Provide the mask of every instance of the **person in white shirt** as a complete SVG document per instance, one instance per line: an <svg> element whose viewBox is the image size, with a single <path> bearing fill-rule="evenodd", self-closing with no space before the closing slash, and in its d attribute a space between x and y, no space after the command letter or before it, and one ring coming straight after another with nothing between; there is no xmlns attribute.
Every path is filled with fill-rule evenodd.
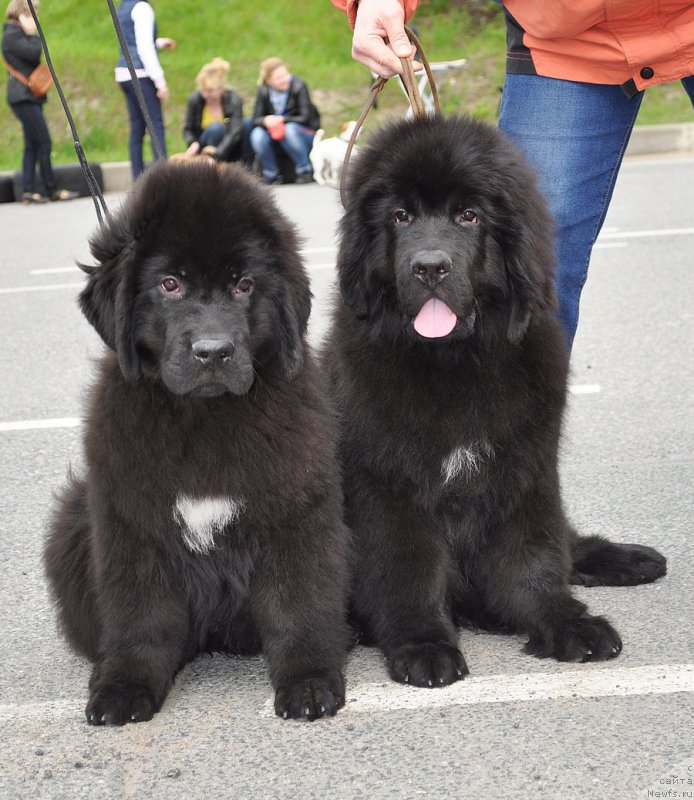
<svg viewBox="0 0 694 800"><path fill-rule="evenodd" d="M169 98L163 69L157 55L157 49L175 49L176 41L169 38L158 38L154 10L147 0L121 0L117 12L153 126L153 134L156 138L162 154L166 158L165 131L161 103ZM146 121L138 101L125 58L122 52L115 69L115 78L125 96L130 122L129 150L133 180L137 178L144 169L143 154L143 144L146 127Z"/></svg>

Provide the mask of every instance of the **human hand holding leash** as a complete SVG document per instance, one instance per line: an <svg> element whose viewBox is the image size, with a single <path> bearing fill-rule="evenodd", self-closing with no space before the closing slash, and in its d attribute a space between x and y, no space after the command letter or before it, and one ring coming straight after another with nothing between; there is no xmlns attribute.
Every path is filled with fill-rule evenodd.
<svg viewBox="0 0 694 800"><path fill-rule="evenodd" d="M417 48L410 42L404 28L404 9L399 0L360 0L354 30L352 49L352 57L366 66L373 72L388 79L396 74L401 74L403 69L399 58L413 58ZM422 70L422 65L413 61L414 71Z"/></svg>

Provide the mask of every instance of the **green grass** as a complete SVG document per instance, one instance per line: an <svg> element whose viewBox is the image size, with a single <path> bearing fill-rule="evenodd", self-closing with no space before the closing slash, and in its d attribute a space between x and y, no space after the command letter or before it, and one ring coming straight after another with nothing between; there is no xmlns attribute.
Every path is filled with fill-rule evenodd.
<svg viewBox="0 0 694 800"><path fill-rule="evenodd" d="M368 93L370 77L366 69L350 58L351 33L344 16L326 0L254 0L218 0L210 5L191 0L155 0L159 34L177 39L178 49L160 53L171 94L165 113L169 153L183 150L181 130L187 95L194 89L194 78L202 64L220 55L231 63L230 83L243 98L246 115L252 111L259 61L274 54L285 58L289 68L308 83L328 134L336 133L341 123L356 117ZM74 116L87 158L94 163L127 159L128 125L124 99L112 76L119 46L106 3L78 0L45 2L40 14L52 58ZM439 88L445 112L465 111L493 122L496 118L504 72L505 34L499 9L488 5L471 23L469 15L449 0L428 0L418 13L415 22L430 61L439 61L467 57L469 68L442 79ZM647 124L693 120L691 106L680 84L671 84L648 91L638 123ZM52 134L55 164L76 162L71 134L56 92L52 90L45 111ZM0 169L17 169L21 161L22 140L20 125L5 103L0 103L0 128L3 132L3 145L0 151ZM392 80L380 95L378 109L369 116L368 125L374 127L392 115L405 113L407 103L399 87Z"/></svg>

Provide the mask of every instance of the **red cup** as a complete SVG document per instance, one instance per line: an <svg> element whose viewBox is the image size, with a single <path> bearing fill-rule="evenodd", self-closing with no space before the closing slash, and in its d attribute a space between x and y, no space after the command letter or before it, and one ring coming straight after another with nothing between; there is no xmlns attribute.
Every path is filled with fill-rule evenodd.
<svg viewBox="0 0 694 800"><path fill-rule="evenodd" d="M285 136L285 124L284 120L280 120L280 121L268 129L271 138L276 141L282 140Z"/></svg>

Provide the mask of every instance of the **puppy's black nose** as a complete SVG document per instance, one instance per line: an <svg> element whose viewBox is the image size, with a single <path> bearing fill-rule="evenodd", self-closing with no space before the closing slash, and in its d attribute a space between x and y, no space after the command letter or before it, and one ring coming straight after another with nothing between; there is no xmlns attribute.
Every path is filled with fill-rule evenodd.
<svg viewBox="0 0 694 800"><path fill-rule="evenodd" d="M193 356L207 366L211 366L227 361L232 357L234 350L234 346L232 342L228 340L201 340L193 343L192 348Z"/></svg>
<svg viewBox="0 0 694 800"><path fill-rule="evenodd" d="M432 287L441 282L449 273L452 266L452 262L449 255L445 252L441 250L422 250L413 255L411 261L411 266L413 274L417 279L429 286Z"/></svg>

